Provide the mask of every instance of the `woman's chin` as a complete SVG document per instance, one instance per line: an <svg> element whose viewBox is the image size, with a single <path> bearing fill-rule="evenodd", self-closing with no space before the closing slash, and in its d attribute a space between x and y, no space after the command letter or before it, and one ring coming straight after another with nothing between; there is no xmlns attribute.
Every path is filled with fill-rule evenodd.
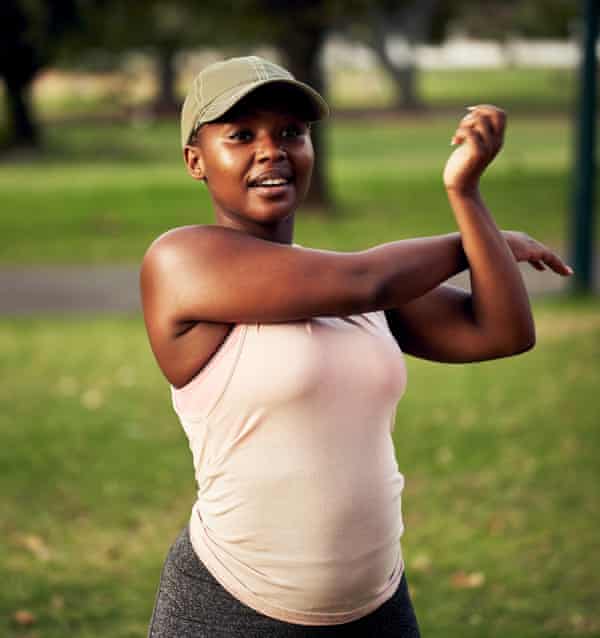
<svg viewBox="0 0 600 638"><path fill-rule="evenodd" d="M272 223L286 218L294 212L298 206L296 199L288 200L287 198L284 200L272 200L264 202L260 205L256 205L251 208L250 215L252 219L264 223Z"/></svg>

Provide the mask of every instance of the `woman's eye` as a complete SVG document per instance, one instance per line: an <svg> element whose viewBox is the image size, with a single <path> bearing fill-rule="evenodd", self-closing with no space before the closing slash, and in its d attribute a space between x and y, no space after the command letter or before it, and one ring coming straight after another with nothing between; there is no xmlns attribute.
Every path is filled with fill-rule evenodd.
<svg viewBox="0 0 600 638"><path fill-rule="evenodd" d="M243 129L245 130L241 130L235 131L229 135L229 138L232 139L242 141L248 141L252 138L252 134L251 131L247 130Z"/></svg>
<svg viewBox="0 0 600 638"><path fill-rule="evenodd" d="M282 136L286 138L293 138L302 135L302 131L301 131L300 127L293 125L285 128L282 132Z"/></svg>

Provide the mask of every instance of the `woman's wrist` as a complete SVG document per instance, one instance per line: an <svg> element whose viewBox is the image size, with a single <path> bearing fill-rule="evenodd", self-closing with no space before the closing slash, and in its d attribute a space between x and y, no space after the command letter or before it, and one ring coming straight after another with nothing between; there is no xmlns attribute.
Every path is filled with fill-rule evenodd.
<svg viewBox="0 0 600 638"><path fill-rule="evenodd" d="M481 201L481 194L479 188L479 182L472 184L445 184L445 187L447 195L450 200L455 199L467 199Z"/></svg>

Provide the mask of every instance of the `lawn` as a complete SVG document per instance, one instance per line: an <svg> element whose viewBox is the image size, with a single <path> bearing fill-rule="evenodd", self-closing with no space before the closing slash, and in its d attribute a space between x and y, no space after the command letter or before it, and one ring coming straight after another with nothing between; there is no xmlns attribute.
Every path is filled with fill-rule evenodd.
<svg viewBox="0 0 600 638"><path fill-rule="evenodd" d="M553 300L536 301L537 348L514 358L469 365L441 365L408 358L408 389L398 408L394 437L399 465L407 480L403 502L406 530L403 542L407 573L424 636L550 638L600 635L597 599L600 588L597 529L600 525L597 451L600 440L597 419L600 408L600 302ZM168 389L151 357L140 316L125 318L83 319L0 319L0 357L4 371L0 394L0 465L4 469L0 505L0 570L0 634L9 638L98 638L131 638L144 636L165 551L187 519L195 495L192 461L184 434L170 408Z"/></svg>
<svg viewBox="0 0 600 638"><path fill-rule="evenodd" d="M406 530L403 542L408 578L424 636L431 638L565 638L600 635L598 529L600 525L599 472L600 302L556 298L534 301L538 338L536 349L518 357L472 365L439 365L408 357L408 389L398 408L394 437L399 465L407 480L403 503ZM145 636L161 565L168 547L187 519L196 494L188 443L170 407L168 389L152 357L140 316L95 318L0 318L0 357L4 377L0 389L0 466L4 469L0 502L0 635L9 638L129 638ZM304 245L351 251L399 238L455 231L456 227L442 188L441 176L452 133L467 104L490 101L510 108L506 146L483 179L483 194L501 228L523 230L565 252L572 144L571 119L557 112L568 108L573 92L572 72L429 72L420 78L429 104L442 109L408 119L336 119L328 129L330 186L337 206L331 218L298 210L295 241ZM0 158L0 264L138 263L152 238L175 225L213 222L207 191L187 177L179 153L177 123L138 119L129 124L51 123L54 116L76 112L77 104L41 100L42 116L46 118L46 147L41 153ZM389 105L390 89L378 98L364 79L344 78L332 88L335 106L362 106L356 97L368 93L381 106ZM93 99L84 110L98 110Z"/></svg>
<svg viewBox="0 0 600 638"><path fill-rule="evenodd" d="M506 108L524 111L550 112L561 111L573 107L576 91L577 74L575 69L559 68L512 67L500 68L421 70L417 77L417 90L426 105L432 108L448 108L485 102L503 104ZM394 87L388 75L381 69L358 71L338 70L329 77L332 104L341 108L374 107L388 107L393 103Z"/></svg>
<svg viewBox="0 0 600 638"><path fill-rule="evenodd" d="M0 169L0 264L139 262L150 241L170 227L193 223L213 223L210 203L205 187L187 177L180 154L176 123L148 122L142 125L55 125L48 127L46 151L31 157L5 159ZM449 151L450 136L464 111L458 109L455 115L432 115L390 122L373 119L334 122L327 132L330 149L328 168L332 193L337 206L329 219L301 209L296 214L296 241L305 245L349 251L404 237L436 234L457 230L440 179ZM509 121L505 148L484 176L481 189L501 228L522 230L560 249L565 244L569 200L571 135L569 122L565 117L545 118L516 116Z"/></svg>
<svg viewBox="0 0 600 638"><path fill-rule="evenodd" d="M482 102L500 103L511 109L549 113L564 112L573 107L578 77L576 68L508 67L503 68L421 69L417 76L417 92L427 108L438 109L454 108ZM127 108L143 109L156 90L156 78L148 71L96 73L61 69L47 69L38 75L33 86L33 105L42 119L62 119L96 114L115 115ZM380 66L362 69L337 68L326 71L328 101L335 109L390 108L394 102L394 85L389 75ZM180 75L176 90L182 100L197 69L189 68ZM0 100L4 92L0 83Z"/></svg>

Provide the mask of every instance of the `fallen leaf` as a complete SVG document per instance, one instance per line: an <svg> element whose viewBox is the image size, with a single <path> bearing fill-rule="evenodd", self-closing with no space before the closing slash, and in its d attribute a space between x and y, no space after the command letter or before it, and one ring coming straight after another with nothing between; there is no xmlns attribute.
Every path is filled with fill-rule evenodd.
<svg viewBox="0 0 600 638"><path fill-rule="evenodd" d="M103 405L104 399L101 391L97 388L93 388L88 390L81 395L81 404L89 410L93 410L97 409Z"/></svg>
<svg viewBox="0 0 600 638"><path fill-rule="evenodd" d="M18 541L21 546L29 550L38 560L46 561L50 559L50 551L44 540L39 536L31 534L20 537Z"/></svg>
<svg viewBox="0 0 600 638"><path fill-rule="evenodd" d="M451 582L452 586L457 589L468 589L481 587L485 581L485 575L481 572L477 572L467 573L461 570L461 571L456 572L452 575Z"/></svg>
<svg viewBox="0 0 600 638"><path fill-rule="evenodd" d="M51 606L55 611L59 611L63 609L65 604L64 597L56 594L52 596L51 601Z"/></svg>
<svg viewBox="0 0 600 638"><path fill-rule="evenodd" d="M431 561L430 557L426 554L421 553L415 556L410 565L412 570L424 572L429 570L431 566Z"/></svg>
<svg viewBox="0 0 600 638"><path fill-rule="evenodd" d="M496 535L501 534L505 531L507 524L506 518L498 514L493 514L490 518L488 522L488 529L491 534Z"/></svg>
<svg viewBox="0 0 600 638"><path fill-rule="evenodd" d="M36 618L33 613L25 609L21 609L16 611L13 615L13 618L17 624L24 626L28 626L33 624L36 622Z"/></svg>

